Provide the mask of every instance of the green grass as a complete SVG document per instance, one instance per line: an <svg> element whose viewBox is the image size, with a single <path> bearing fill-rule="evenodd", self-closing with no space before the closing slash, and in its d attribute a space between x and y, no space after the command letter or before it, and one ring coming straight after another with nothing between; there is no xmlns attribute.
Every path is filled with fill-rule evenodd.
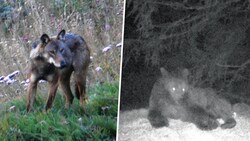
<svg viewBox="0 0 250 141"><path fill-rule="evenodd" d="M57 94L53 107L50 111L44 112L43 108L47 100L41 96L37 95L36 101L33 107L33 111L29 113L26 112L26 102L25 98L17 100L15 100L4 105L6 107L1 111L0 118L0 140L60 140L115 140L116 134L117 113L118 103L118 83L109 84L105 83L101 85L96 85L89 88L88 95L89 99L88 103L84 108L80 108L78 99L74 99L74 102L70 109L64 108L64 99L61 94ZM9 108L9 107L13 106L17 107L10 112Z"/></svg>

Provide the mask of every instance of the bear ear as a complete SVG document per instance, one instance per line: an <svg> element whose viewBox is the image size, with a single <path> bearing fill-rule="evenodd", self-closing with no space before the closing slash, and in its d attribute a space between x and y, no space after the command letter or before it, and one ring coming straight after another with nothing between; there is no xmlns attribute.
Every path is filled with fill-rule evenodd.
<svg viewBox="0 0 250 141"><path fill-rule="evenodd" d="M61 30L57 36L57 39L60 40L64 40L65 33L66 33L64 29L62 30Z"/></svg>
<svg viewBox="0 0 250 141"><path fill-rule="evenodd" d="M160 69L162 77L163 76L168 76L170 74L166 71L168 70L164 70L166 69L162 67Z"/></svg>
<svg viewBox="0 0 250 141"><path fill-rule="evenodd" d="M48 43L50 40L49 36L47 34L43 34L40 38L40 39L43 44L48 44Z"/></svg>
<svg viewBox="0 0 250 141"><path fill-rule="evenodd" d="M182 70L182 77L187 80L190 73L188 69L186 69L186 68Z"/></svg>

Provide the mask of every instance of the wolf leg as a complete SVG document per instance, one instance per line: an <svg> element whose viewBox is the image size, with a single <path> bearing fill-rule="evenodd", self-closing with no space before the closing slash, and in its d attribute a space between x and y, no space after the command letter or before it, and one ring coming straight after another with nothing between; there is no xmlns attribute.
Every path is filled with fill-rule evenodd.
<svg viewBox="0 0 250 141"><path fill-rule="evenodd" d="M72 72L71 70L67 70L67 73L66 71L61 75L59 79L59 83L63 91L66 98L66 108L69 108L70 106L73 102L74 97L71 90L70 85L70 77Z"/></svg>
<svg viewBox="0 0 250 141"><path fill-rule="evenodd" d="M76 71L74 72L75 86L76 96L79 100L80 101L80 105L83 106L85 105L87 99L86 94L86 78L87 72L86 70L88 69L83 70L85 71L78 72L80 71Z"/></svg>
<svg viewBox="0 0 250 141"><path fill-rule="evenodd" d="M47 101L47 103L45 109L46 111L51 108L55 97L58 86L58 82L49 82L49 94L48 92L49 95Z"/></svg>
<svg viewBox="0 0 250 141"><path fill-rule="evenodd" d="M37 87L37 82L30 82L28 89L27 104L27 109L26 107L27 112L30 112L32 109L35 98Z"/></svg>

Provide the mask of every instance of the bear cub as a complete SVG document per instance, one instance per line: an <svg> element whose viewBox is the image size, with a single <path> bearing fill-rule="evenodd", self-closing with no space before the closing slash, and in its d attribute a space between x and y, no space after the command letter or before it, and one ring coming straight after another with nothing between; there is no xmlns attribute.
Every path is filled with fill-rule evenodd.
<svg viewBox="0 0 250 141"><path fill-rule="evenodd" d="M155 83L151 92L149 103L149 109L148 118L152 126L157 128L158 127L169 126L169 118L174 119L179 119L185 122L190 122L195 124L199 129L204 130L210 130L215 129L219 126L223 129L231 128L235 127L236 123L235 119L233 117L232 105L224 99L219 97L213 89L207 88L196 88L188 85L187 78L189 73L187 69L184 69L181 74L176 76L172 75L163 68L161 68L161 76ZM223 119L224 123L220 125L217 119Z"/></svg>

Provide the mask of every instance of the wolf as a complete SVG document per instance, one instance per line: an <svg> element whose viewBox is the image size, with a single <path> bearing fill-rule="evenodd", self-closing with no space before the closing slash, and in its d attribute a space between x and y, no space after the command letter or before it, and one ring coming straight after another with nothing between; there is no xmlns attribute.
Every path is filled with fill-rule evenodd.
<svg viewBox="0 0 250 141"><path fill-rule="evenodd" d="M184 69L179 76L173 76L163 68L160 68L162 76L157 80L151 92L151 96L149 102L149 109L148 118L152 126L155 127L169 126L169 118L174 119L179 119L185 122L190 122L195 124L199 129L204 130L209 130L216 129L219 125L223 129L232 128L236 125L236 121L233 117L232 105L224 99L217 96L214 90L210 88L199 88L193 87L188 84L188 77L189 73L187 69ZM217 119L222 119L226 122L221 125L220 124Z"/></svg>
<svg viewBox="0 0 250 141"><path fill-rule="evenodd" d="M75 95L79 100L81 106L84 106L86 98L86 79L89 63L90 65L90 50L87 44L83 38L79 35L72 33L66 33L65 30L61 30L57 36L50 38L47 34L43 34L38 40L33 43L32 48L30 52L30 67L28 72L28 77L30 81L27 92L28 93L27 100L27 112L31 112L35 98L38 82L40 80L44 80L48 81L49 88L47 102L45 108L46 111L51 108L56 94L57 89L59 85L62 89L66 99L66 103L65 106L68 107L72 104L74 97L70 88L70 78L73 71L74 78L75 84Z"/></svg>

